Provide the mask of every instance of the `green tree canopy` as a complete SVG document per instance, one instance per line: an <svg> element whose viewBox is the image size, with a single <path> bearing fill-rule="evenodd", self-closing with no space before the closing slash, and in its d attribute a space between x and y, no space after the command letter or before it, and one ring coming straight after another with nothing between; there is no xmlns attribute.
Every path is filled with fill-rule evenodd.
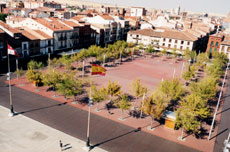
<svg viewBox="0 0 230 152"><path fill-rule="evenodd" d="M170 80L172 81L166 80L164 81L159 84L158 89L165 94L171 99L173 100L177 100L183 96L185 92L185 89L184 89L182 84L179 79L175 78L177 79Z"/></svg>
<svg viewBox="0 0 230 152"><path fill-rule="evenodd" d="M204 100L208 100L213 99L216 95L218 88L217 79L213 77L210 76L210 77L203 78L202 80L197 83L192 83L190 86L191 92L199 96Z"/></svg>
<svg viewBox="0 0 230 152"><path fill-rule="evenodd" d="M118 96L121 94L121 86L116 82L111 82L109 79L106 89L106 93L110 96L110 100L112 100L113 97Z"/></svg>
<svg viewBox="0 0 230 152"><path fill-rule="evenodd" d="M141 83L140 79L137 78L136 81L132 81L131 88L132 86L132 91L135 97L136 96L138 98L143 96L143 94L148 92L148 89L142 84Z"/></svg>

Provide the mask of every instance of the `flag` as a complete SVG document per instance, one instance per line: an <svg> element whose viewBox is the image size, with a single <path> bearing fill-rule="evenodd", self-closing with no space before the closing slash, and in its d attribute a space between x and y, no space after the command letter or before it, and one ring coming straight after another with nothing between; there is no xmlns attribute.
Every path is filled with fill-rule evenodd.
<svg viewBox="0 0 230 152"><path fill-rule="evenodd" d="M105 76L106 73L106 69L105 68L95 64L92 64L92 70L91 75L100 75Z"/></svg>
<svg viewBox="0 0 230 152"><path fill-rule="evenodd" d="M17 56L18 58L19 56L16 50L14 49L9 45L8 46L8 54Z"/></svg>

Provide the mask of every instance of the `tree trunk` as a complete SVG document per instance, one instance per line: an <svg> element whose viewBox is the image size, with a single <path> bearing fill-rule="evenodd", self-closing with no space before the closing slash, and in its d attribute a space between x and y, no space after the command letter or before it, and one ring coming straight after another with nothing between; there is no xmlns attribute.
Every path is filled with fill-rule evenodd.
<svg viewBox="0 0 230 152"><path fill-rule="evenodd" d="M123 120L124 119L123 116L123 110L121 110L121 119Z"/></svg>
<svg viewBox="0 0 230 152"><path fill-rule="evenodd" d="M153 119L153 117L151 117L151 120L150 129L152 129Z"/></svg>
<svg viewBox="0 0 230 152"><path fill-rule="evenodd" d="M99 102L97 102L97 107L96 111L99 111Z"/></svg>
<svg viewBox="0 0 230 152"><path fill-rule="evenodd" d="M183 139L184 133L183 129L184 130L182 127L181 139Z"/></svg>

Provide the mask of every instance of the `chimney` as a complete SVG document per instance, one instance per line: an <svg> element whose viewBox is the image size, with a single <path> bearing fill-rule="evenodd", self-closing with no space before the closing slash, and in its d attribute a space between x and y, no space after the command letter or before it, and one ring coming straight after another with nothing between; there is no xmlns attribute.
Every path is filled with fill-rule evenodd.
<svg viewBox="0 0 230 152"><path fill-rule="evenodd" d="M191 30L193 25L191 21L190 28Z"/></svg>

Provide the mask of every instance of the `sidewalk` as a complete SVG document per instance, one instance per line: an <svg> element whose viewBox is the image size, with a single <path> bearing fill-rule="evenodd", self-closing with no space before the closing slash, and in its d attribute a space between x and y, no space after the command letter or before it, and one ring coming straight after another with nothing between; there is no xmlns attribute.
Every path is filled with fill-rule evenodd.
<svg viewBox="0 0 230 152"><path fill-rule="evenodd" d="M55 129L51 128L36 121L26 117L22 115L18 115L14 117L8 117L9 109L1 106L0 107L0 147L0 151L5 152L61 152L59 141L61 140L63 144L63 152L87 152L82 148L87 144L83 141L61 132ZM104 152L106 151L99 148L94 148L91 152Z"/></svg>

